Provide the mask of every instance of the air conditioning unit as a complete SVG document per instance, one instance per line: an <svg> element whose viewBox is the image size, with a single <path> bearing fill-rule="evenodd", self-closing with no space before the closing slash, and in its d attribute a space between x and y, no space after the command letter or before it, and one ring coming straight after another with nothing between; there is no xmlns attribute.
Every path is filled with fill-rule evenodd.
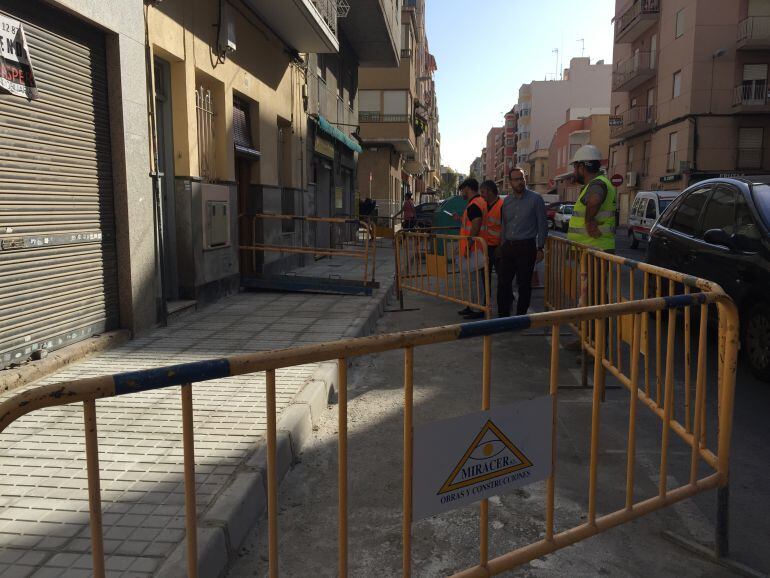
<svg viewBox="0 0 770 578"><path fill-rule="evenodd" d="M626 185L629 187L634 187L638 186L638 173L633 171L632 172L628 172L626 175Z"/></svg>

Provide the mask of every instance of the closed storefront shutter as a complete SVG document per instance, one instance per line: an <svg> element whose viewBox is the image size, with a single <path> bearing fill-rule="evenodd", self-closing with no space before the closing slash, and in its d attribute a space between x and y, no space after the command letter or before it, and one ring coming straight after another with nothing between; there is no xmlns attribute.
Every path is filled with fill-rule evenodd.
<svg viewBox="0 0 770 578"><path fill-rule="evenodd" d="M22 3L0 0L0 14L21 21L26 35L40 99L29 101L0 91L0 353L1 367L24 360L37 349L55 349L119 325L113 191L104 36L83 22L34 0Z"/></svg>

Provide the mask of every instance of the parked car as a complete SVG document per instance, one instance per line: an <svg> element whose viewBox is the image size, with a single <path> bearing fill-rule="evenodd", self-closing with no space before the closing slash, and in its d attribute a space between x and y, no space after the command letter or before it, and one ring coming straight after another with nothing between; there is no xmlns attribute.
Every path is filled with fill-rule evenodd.
<svg viewBox="0 0 770 578"><path fill-rule="evenodd" d="M570 204L564 203L556 210L553 221L554 223L554 228L564 232L568 232L569 222L573 214L574 204L568 203Z"/></svg>
<svg viewBox="0 0 770 578"><path fill-rule="evenodd" d="M550 228L554 228L554 220L555 214L561 205L566 203L563 201L558 201L554 202L546 204L546 209L548 225Z"/></svg>
<svg viewBox="0 0 770 578"><path fill-rule="evenodd" d="M646 257L649 263L716 282L733 298L740 312L741 350L750 370L760 379L770 382L770 295L767 290L770 285L770 186L741 179L710 179L693 185L675 199L652 228Z"/></svg>
<svg viewBox="0 0 770 578"><path fill-rule="evenodd" d="M637 249L640 241L647 242L649 238L649 234L654 224L665 209L682 191L639 191L636 196L629 215L629 222L628 235L631 241L631 248Z"/></svg>

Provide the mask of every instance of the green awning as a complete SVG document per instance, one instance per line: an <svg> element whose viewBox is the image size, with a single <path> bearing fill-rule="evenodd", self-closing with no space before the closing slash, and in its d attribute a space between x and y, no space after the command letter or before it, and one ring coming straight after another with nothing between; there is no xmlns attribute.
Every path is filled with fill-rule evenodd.
<svg viewBox="0 0 770 578"><path fill-rule="evenodd" d="M362 153L363 149L357 142L327 121L323 116L319 115L318 118L317 123L320 129L327 134L345 145L351 150L358 153Z"/></svg>

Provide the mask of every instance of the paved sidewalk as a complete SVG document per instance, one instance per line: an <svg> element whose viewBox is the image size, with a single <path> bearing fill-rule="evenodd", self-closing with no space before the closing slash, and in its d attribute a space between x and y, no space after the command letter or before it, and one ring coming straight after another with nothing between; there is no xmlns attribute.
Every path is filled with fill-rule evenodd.
<svg viewBox="0 0 770 578"><path fill-rule="evenodd" d="M97 401L105 546L110 576L148 576L162 568L169 572L168 558L179 558L185 533L180 388L172 388ZM40 410L21 418L0 435L0 576L87 576L91 565L82 404ZM74 365L39 382L13 392L48 383L339 339L371 332L393 282L392 252L385 248L378 252L377 278L382 287L371 297L308 294L242 293L222 300L148 335ZM257 470L254 454L266 428L264 373L205 382L194 386L196 470L199 515L206 527L206 516L226 489L231 494L233 479L245 470ZM306 383L319 378L320 363L277 371L278 412L286 410ZM313 264L313 273L335 275L352 273L358 265L337 259ZM199 548L204 555L227 558L227 552L207 552L211 545L204 537Z"/></svg>

